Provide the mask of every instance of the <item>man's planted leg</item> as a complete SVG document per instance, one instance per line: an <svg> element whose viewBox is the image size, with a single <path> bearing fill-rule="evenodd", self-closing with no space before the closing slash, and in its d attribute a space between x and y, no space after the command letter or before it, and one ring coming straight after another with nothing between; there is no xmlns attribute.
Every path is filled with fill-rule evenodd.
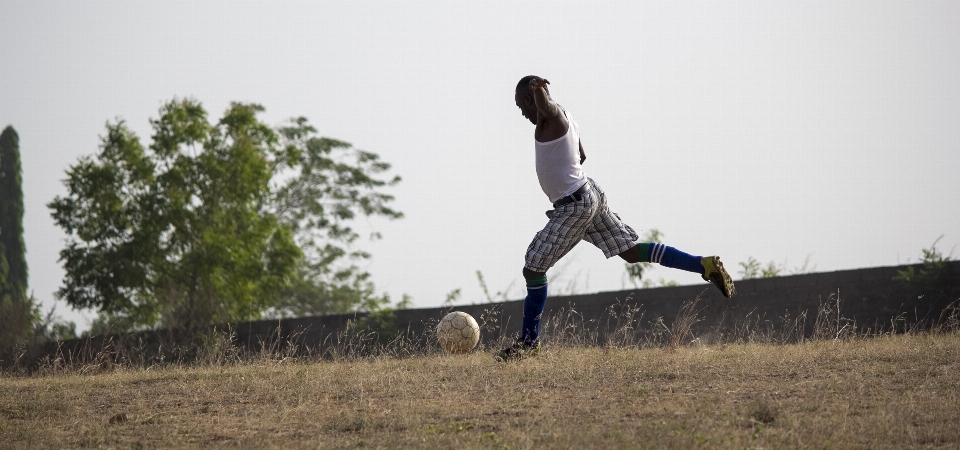
<svg viewBox="0 0 960 450"><path fill-rule="evenodd" d="M524 302L521 337L514 344L499 351L496 356L497 360L506 361L513 359L521 359L527 356L536 356L540 350L539 336L541 319L547 297L547 291L548 287L546 274L542 272L537 272L524 268L523 272L527 287L527 295Z"/></svg>
<svg viewBox="0 0 960 450"><path fill-rule="evenodd" d="M545 273L529 272L525 269L525 277L527 290L524 305L521 340L525 347L531 348L539 345L539 338L541 317L544 309L548 291L547 278Z"/></svg>
<svg viewBox="0 0 960 450"><path fill-rule="evenodd" d="M542 230L537 233L526 250L523 272L527 287L527 294L524 304L521 335L515 344L498 352L497 359L504 360L517 359L538 354L540 349L540 323L546 300L548 291L546 272L583 239L600 205L598 194L591 189L592 183L570 203L555 204L549 220Z"/></svg>

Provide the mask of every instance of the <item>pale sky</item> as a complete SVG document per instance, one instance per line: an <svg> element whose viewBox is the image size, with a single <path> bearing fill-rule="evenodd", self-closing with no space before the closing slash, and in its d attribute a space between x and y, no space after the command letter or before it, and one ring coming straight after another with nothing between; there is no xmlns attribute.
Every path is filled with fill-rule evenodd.
<svg viewBox="0 0 960 450"><path fill-rule="evenodd" d="M438 306L452 289L463 288L462 303L482 301L475 273L481 269L492 292L508 290L510 300L524 296L521 272L526 245L547 220L542 212L550 207L534 171L533 128L514 105L513 89L518 79L531 73L550 79L552 96L577 119L588 158L583 170L607 191L611 208L640 233L657 227L667 244L697 255L719 254L731 269L751 257L797 268L808 258L818 272L909 263L942 234L939 249L960 254L960 2L905 1L733 2L312 1L0 1L0 128L13 124L20 136L26 209L24 222L31 291L49 309L64 274L57 257L66 236L55 226L45 205L64 191L64 171L81 156L95 153L106 122L122 117L149 144L149 121L161 104L175 97L195 97L216 121L232 100L265 105L264 120L275 125L292 116L306 116L323 134L380 154L405 181L391 190L406 218L399 221L361 220L360 228L382 232L383 240L360 244L374 255L368 266L378 289L397 300L406 292L417 307ZM627 288L623 264L584 242L549 272L551 291L597 292ZM687 284L704 283L695 275L660 267L650 275ZM60 301L59 313L85 330L94 313L73 311Z"/></svg>

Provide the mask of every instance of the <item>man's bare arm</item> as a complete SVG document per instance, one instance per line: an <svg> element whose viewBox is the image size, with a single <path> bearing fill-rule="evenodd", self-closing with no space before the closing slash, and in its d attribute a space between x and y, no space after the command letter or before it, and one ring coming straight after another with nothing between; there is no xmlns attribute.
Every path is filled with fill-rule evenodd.
<svg viewBox="0 0 960 450"><path fill-rule="evenodd" d="M583 164L586 158L583 146L581 141L579 144L580 162L580 164Z"/></svg>
<svg viewBox="0 0 960 450"><path fill-rule="evenodd" d="M543 88L544 85L550 84L548 80L541 78L531 80L530 84L534 94L534 98L538 111L543 118L551 118L560 114L560 108L550 97Z"/></svg>

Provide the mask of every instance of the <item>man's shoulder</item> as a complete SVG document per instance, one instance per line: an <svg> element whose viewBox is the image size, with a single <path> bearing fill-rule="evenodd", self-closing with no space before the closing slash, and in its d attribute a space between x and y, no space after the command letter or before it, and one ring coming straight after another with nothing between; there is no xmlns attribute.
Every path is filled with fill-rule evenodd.
<svg viewBox="0 0 960 450"><path fill-rule="evenodd" d="M537 126L535 133L535 138L541 142L549 142L564 136L569 130L571 122L568 118L565 112L561 109L562 113L550 118L543 119Z"/></svg>

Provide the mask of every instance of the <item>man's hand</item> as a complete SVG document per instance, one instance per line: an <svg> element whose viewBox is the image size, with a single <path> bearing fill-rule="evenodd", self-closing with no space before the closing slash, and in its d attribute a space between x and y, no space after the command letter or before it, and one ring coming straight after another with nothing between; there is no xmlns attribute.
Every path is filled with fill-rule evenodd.
<svg viewBox="0 0 960 450"><path fill-rule="evenodd" d="M561 110L550 97L546 90L541 88L551 83L548 80L543 78L536 78L531 80L529 85L532 90L534 99L539 115L537 120L553 118L559 115Z"/></svg>

